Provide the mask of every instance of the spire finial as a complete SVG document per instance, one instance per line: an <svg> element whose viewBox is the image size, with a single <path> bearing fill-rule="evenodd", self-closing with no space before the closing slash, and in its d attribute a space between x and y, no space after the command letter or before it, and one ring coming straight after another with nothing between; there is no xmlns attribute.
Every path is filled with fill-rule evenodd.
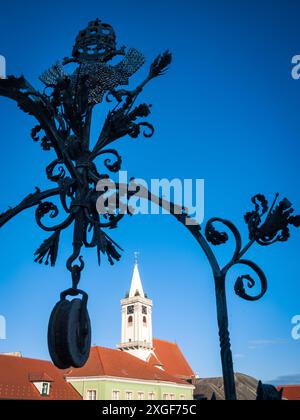
<svg viewBox="0 0 300 420"><path fill-rule="evenodd" d="M134 251L134 259L135 265L138 265L138 258L140 254L137 250L135 253Z"/></svg>

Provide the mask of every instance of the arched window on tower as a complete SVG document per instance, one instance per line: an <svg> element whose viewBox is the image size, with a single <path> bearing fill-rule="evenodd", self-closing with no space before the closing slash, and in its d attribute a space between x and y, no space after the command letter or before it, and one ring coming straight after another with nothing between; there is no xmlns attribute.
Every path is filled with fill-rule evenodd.
<svg viewBox="0 0 300 420"><path fill-rule="evenodd" d="M128 326L131 327L133 326L133 316L129 316L128 319Z"/></svg>
<svg viewBox="0 0 300 420"><path fill-rule="evenodd" d="M146 328L147 324L147 319L145 315L143 318L143 324Z"/></svg>

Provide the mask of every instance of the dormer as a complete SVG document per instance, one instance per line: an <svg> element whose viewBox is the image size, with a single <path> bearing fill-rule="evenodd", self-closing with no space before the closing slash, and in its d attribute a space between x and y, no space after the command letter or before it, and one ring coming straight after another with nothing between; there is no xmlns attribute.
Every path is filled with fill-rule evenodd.
<svg viewBox="0 0 300 420"><path fill-rule="evenodd" d="M50 396L51 389L51 385L54 381L53 380L50 376L45 373L31 373L29 376L29 380L35 387L38 391L42 397L46 397Z"/></svg>

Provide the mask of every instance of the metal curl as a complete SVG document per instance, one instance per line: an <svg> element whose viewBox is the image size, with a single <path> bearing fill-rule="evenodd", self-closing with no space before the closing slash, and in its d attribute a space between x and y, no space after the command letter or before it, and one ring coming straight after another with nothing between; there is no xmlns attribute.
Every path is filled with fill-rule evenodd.
<svg viewBox="0 0 300 420"><path fill-rule="evenodd" d="M85 264L82 256L78 256L80 252L74 251L74 252L67 262L67 269L71 272L72 278L72 288L76 290L80 281L81 276L81 272L84 270ZM77 258L79 259L80 265L77 264L73 265Z"/></svg>
<svg viewBox="0 0 300 420"><path fill-rule="evenodd" d="M57 166L62 164L64 162L60 161L62 160L56 159L46 168L47 178L51 181L55 182L59 182L61 180L65 178L66 172L63 166L59 166L58 169L58 174L54 175L53 173Z"/></svg>
<svg viewBox="0 0 300 420"><path fill-rule="evenodd" d="M262 238L258 238L256 241L259 245L264 246L269 246L274 244L278 242L285 242L290 236L288 229L285 229L277 234L277 235L274 239L270 239L272 238L266 236Z"/></svg>
<svg viewBox="0 0 300 420"><path fill-rule="evenodd" d="M44 151L48 151L51 150L52 146L51 140L46 136L40 137L40 133L45 130L44 129L42 126L43 125L36 125L31 131L31 138L36 142L37 142L41 141L41 146Z"/></svg>
<svg viewBox="0 0 300 420"><path fill-rule="evenodd" d="M252 202L255 206L255 210L257 214L261 217L267 213L269 209L269 206L268 201L265 196L261 194L258 194L252 198ZM278 195L277 196L278 198Z"/></svg>
<svg viewBox="0 0 300 420"><path fill-rule="evenodd" d="M86 248L93 248L97 246L97 237L96 226L92 224L90 224L88 228L85 230L84 235L83 242ZM91 240L89 241L87 237L87 232L89 231L93 230L93 234Z"/></svg>
<svg viewBox="0 0 300 420"><path fill-rule="evenodd" d="M120 171L122 162L122 161L121 157L119 160L112 164L112 163L111 159L106 159L104 162L106 168L111 172L116 173Z"/></svg>
<svg viewBox="0 0 300 420"><path fill-rule="evenodd" d="M41 203L40 203L36 210L36 215L38 219L40 219L44 217L45 215L50 213L50 218L56 218L59 213L57 206L53 203L49 202L43 202Z"/></svg>
<svg viewBox="0 0 300 420"><path fill-rule="evenodd" d="M154 133L155 133L155 129L153 125L149 123L145 122L141 122L143 123L136 124L140 127L145 127L149 129L150 131L148 134L146 130L143 131L143 134L145 138L149 138L153 137Z"/></svg>
<svg viewBox="0 0 300 420"><path fill-rule="evenodd" d="M97 246L99 241L99 235L100 229L96 224L89 222L89 223L84 230L83 235L83 243L86 248L93 248ZM89 232L93 231L92 237L90 241L88 239L88 233L91 233ZM97 221L100 222L100 218L98 214L95 211L95 216L97 217Z"/></svg>
<svg viewBox="0 0 300 420"><path fill-rule="evenodd" d="M207 223L205 233L206 238L208 242L216 246L228 243L229 237L227 233L218 231L214 226L215 223L220 223L226 226L230 230L234 237L235 241L235 251L231 261L226 267L231 266L238 258L242 248L242 241L240 233L236 226L231 222L227 220L219 218L211 218Z"/></svg>
<svg viewBox="0 0 300 420"><path fill-rule="evenodd" d="M74 180L73 180L69 178L66 178L59 182L60 188L60 197L61 203L66 213L71 213L71 202L70 204L70 208L67 204L67 197L73 198L71 197L73 196L72 187L73 187L75 183Z"/></svg>
<svg viewBox="0 0 300 420"><path fill-rule="evenodd" d="M43 230L49 232L54 232L58 230L62 230L70 226L71 224L74 220L75 216L73 215L69 215L65 220L65 221L57 225L50 227L47 226L42 223L42 219L48 214L51 219L52 219L56 218L59 214L59 212L58 208L55 204L48 202L43 202L45 203L40 203L36 210L36 215L35 215L38 226Z"/></svg>
<svg viewBox="0 0 300 420"><path fill-rule="evenodd" d="M247 281L247 287L252 290L256 285L257 282L249 275L250 274L239 276L235 284L235 293L241 298L245 300L253 302L259 300L266 294L268 287L267 279L264 273L260 267L252 261L246 260L241 260L236 263L250 267L257 275L260 281L261 285L261 291L259 295L253 296L248 294L245 288L245 281Z"/></svg>
<svg viewBox="0 0 300 420"><path fill-rule="evenodd" d="M31 138L36 142L37 142L41 139L40 138L38 135L42 130L42 129L41 125L36 125L31 131Z"/></svg>
<svg viewBox="0 0 300 420"><path fill-rule="evenodd" d="M103 150L98 153L97 153L96 157L98 157L105 154L109 154L113 155L116 159L116 161L112 163L112 160L109 158L104 161L104 164L107 169L111 172L116 173L120 171L121 170L122 162L122 158L116 150L112 149L106 149L108 150Z"/></svg>
<svg viewBox="0 0 300 420"><path fill-rule="evenodd" d="M81 266L78 266L82 272L83 268L84 270L85 264L83 258L80 254L81 248L78 247L78 250L74 250L73 254L71 255L67 261L67 264L66 264L68 271L72 272L75 266L73 266L73 264L78 258Z"/></svg>

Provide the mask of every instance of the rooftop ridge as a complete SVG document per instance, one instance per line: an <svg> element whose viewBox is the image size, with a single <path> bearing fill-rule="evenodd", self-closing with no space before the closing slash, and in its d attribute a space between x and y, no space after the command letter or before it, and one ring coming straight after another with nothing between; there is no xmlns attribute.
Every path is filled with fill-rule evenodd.
<svg viewBox="0 0 300 420"><path fill-rule="evenodd" d="M51 365L52 366L54 366L52 362L49 360L39 359L31 357L16 356L12 355L0 354L0 359L1 357L5 358L9 358L15 360L31 361L43 363L47 363Z"/></svg>
<svg viewBox="0 0 300 420"><path fill-rule="evenodd" d="M106 371L105 373L104 363L103 365L101 358L101 355L99 351L99 347L100 349L99 345L98 347L96 347L97 354L99 361L100 364L105 375ZM92 352L92 349L95 347L92 347L91 350ZM103 346L102 348L104 348ZM113 348L112 350L114 350Z"/></svg>

